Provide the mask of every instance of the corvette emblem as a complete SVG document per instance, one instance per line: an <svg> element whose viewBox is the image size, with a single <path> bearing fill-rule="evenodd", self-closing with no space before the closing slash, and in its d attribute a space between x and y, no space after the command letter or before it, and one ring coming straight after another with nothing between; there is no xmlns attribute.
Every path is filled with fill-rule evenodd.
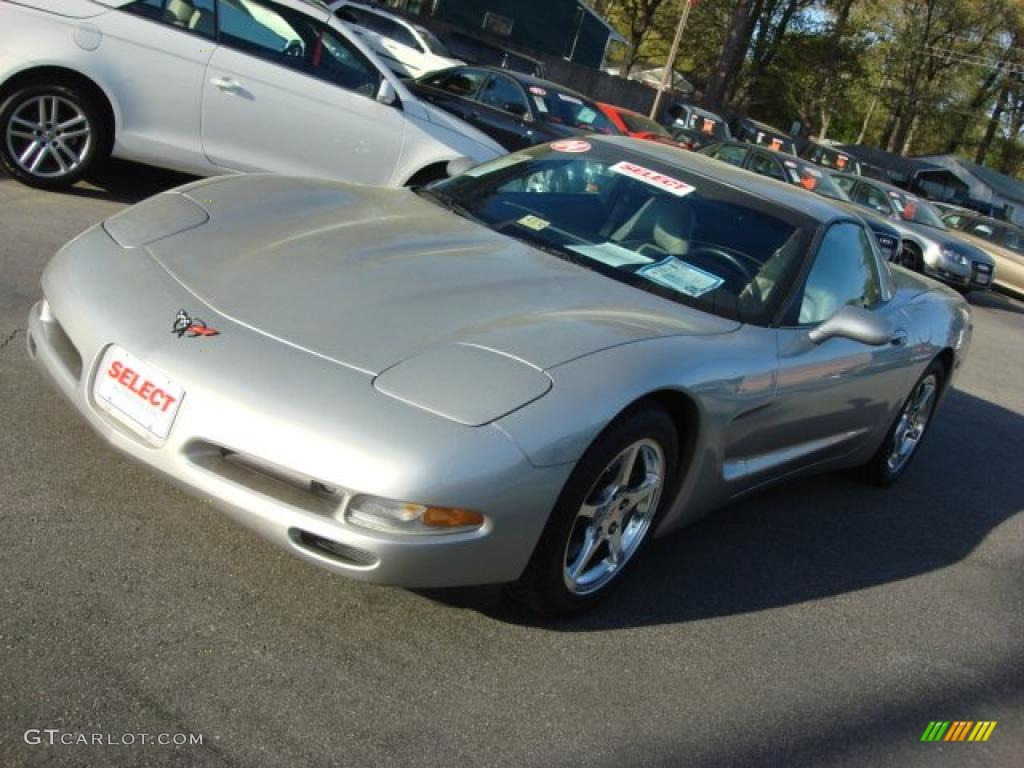
<svg viewBox="0 0 1024 768"><path fill-rule="evenodd" d="M177 334L178 338L189 337L187 338L208 337L219 335L219 331L209 327L203 320L196 318L192 318L184 309L180 309L176 316L171 332Z"/></svg>

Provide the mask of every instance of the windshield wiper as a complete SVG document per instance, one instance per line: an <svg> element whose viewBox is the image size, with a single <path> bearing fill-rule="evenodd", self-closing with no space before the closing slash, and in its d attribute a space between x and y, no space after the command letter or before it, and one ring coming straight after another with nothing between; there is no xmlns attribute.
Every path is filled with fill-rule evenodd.
<svg viewBox="0 0 1024 768"><path fill-rule="evenodd" d="M477 217L468 207L454 199L452 196L443 194L427 187L423 187L413 190L418 195L428 199L447 210L477 223L486 224Z"/></svg>

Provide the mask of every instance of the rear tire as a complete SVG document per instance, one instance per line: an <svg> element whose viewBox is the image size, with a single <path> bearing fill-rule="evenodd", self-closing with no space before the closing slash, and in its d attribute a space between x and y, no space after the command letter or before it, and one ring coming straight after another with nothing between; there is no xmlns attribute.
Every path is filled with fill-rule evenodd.
<svg viewBox="0 0 1024 768"><path fill-rule="evenodd" d="M942 393L946 375L945 367L938 361L933 361L917 381L896 417L884 441L875 455L863 468L865 478L876 485L885 486L892 484L902 477L917 454L931 424L938 401Z"/></svg>
<svg viewBox="0 0 1024 768"><path fill-rule="evenodd" d="M597 438L577 465L561 493L533 555L519 580L506 588L510 597L542 615L554 618L572 615L587 610L604 598L619 584L623 573L647 545L660 518L671 501L678 459L678 437L672 419L660 407L646 406L623 414Z"/></svg>
<svg viewBox="0 0 1024 768"><path fill-rule="evenodd" d="M28 83L15 91L0 106L0 163L12 177L32 187L49 190L65 189L82 179L105 155L108 144L108 132L101 108L92 94L74 83L62 81Z"/></svg>

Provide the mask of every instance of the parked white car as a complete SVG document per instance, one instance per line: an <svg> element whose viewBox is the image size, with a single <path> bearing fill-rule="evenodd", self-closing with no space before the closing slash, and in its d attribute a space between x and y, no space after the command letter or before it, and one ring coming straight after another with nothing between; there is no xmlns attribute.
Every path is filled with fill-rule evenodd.
<svg viewBox="0 0 1024 768"><path fill-rule="evenodd" d="M401 77L417 78L432 72L464 64L461 60L454 58L441 41L430 31L393 14L365 5L344 0L327 3L329 7L338 18L350 26L352 31L363 38L385 63Z"/></svg>
<svg viewBox="0 0 1024 768"><path fill-rule="evenodd" d="M464 158L480 163L504 154L500 146L468 124L416 98L374 53L321 4L299 0L20 0L16 3L0 0L0 161L11 176L36 187L59 188L74 183L108 155L201 175L254 171L266 171L396 187L444 178L449 161Z"/></svg>

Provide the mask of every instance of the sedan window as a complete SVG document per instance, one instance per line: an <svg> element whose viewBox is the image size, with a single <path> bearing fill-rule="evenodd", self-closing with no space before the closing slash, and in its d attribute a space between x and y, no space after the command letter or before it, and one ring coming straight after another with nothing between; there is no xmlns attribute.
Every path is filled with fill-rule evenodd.
<svg viewBox="0 0 1024 768"><path fill-rule="evenodd" d="M215 38L215 21L214 0L138 0L121 8L124 11L212 39Z"/></svg>
<svg viewBox="0 0 1024 768"><path fill-rule="evenodd" d="M493 74L488 80L479 97L479 101L485 105L520 117L530 114L525 95L520 87L508 77Z"/></svg>
<svg viewBox="0 0 1024 768"><path fill-rule="evenodd" d="M885 192L869 185L861 184L857 188L853 196L854 202L875 210L887 216L892 214L892 206Z"/></svg>
<svg viewBox="0 0 1024 768"><path fill-rule="evenodd" d="M770 157L759 152L756 152L753 157L750 164L750 170L760 175L783 181L788 181L776 161Z"/></svg>
<svg viewBox="0 0 1024 768"><path fill-rule="evenodd" d="M861 225L850 222L843 222L830 227L821 243L812 269L806 280L799 306L798 324L803 325L822 323L844 306L851 305L868 308L878 304L883 298L876 260L869 236Z"/></svg>
<svg viewBox="0 0 1024 768"><path fill-rule="evenodd" d="M447 70L427 76L420 81L424 84L463 98L470 98L477 92L487 75L486 71L469 68L460 68L453 70Z"/></svg>
<svg viewBox="0 0 1024 768"><path fill-rule="evenodd" d="M222 44L373 98L379 86L381 76L375 67L347 40L330 28L302 13L261 0L220 0L218 19Z"/></svg>
<svg viewBox="0 0 1024 768"><path fill-rule="evenodd" d="M737 167L742 167L746 159L747 154L747 150L743 147L732 145L723 145L717 148L712 148L705 152L716 159Z"/></svg>

